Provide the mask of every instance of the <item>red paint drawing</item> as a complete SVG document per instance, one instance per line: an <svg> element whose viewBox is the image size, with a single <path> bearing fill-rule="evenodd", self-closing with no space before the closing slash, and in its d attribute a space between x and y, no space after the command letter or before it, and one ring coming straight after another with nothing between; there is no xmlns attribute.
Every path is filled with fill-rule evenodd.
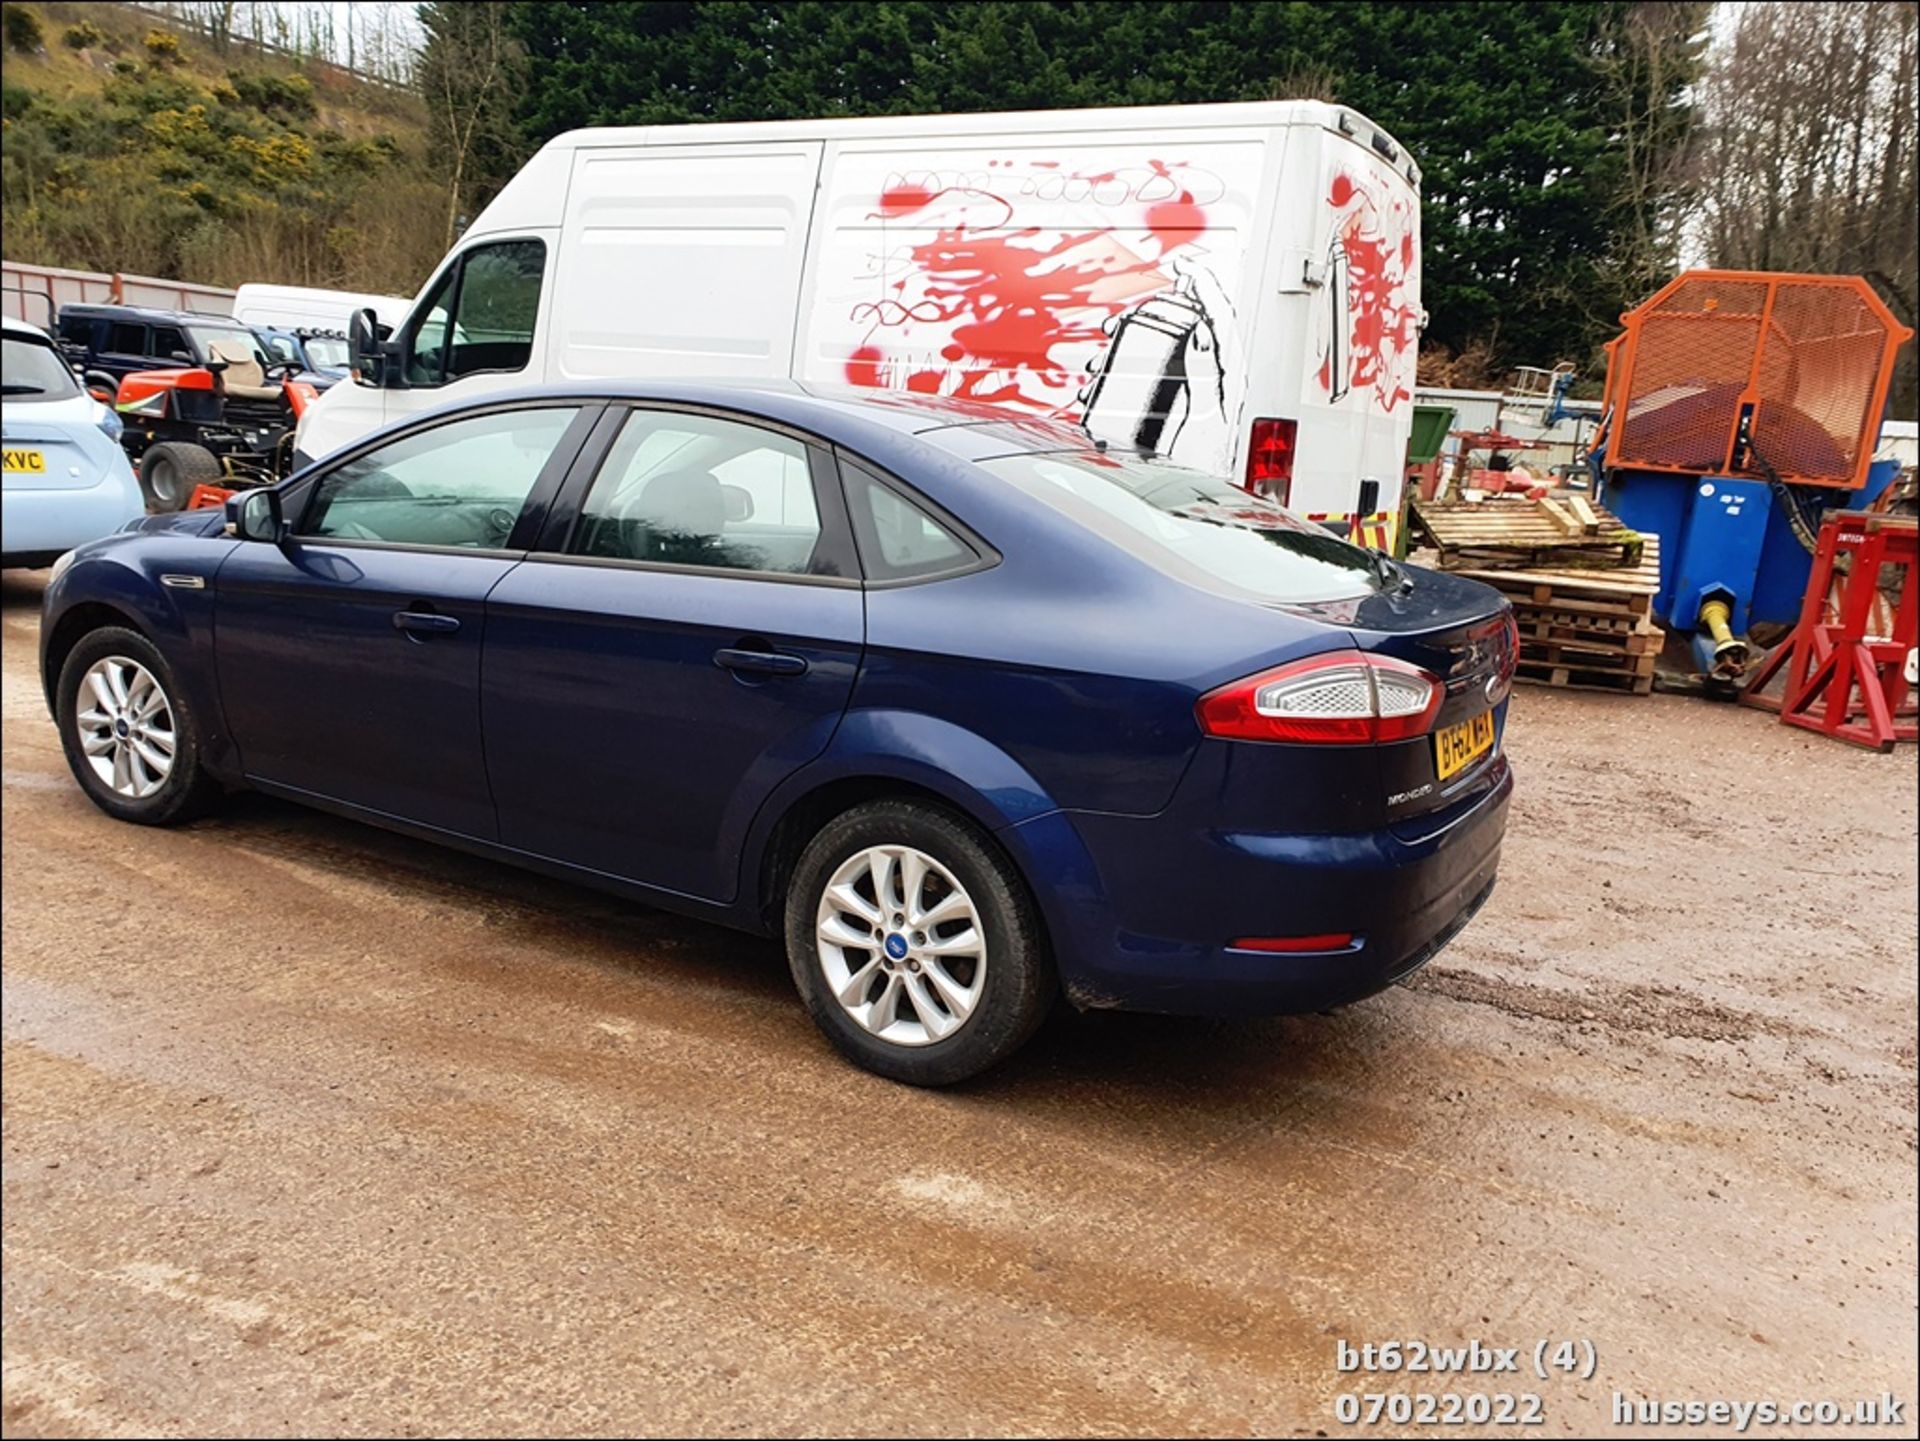
<svg viewBox="0 0 1920 1441"><path fill-rule="evenodd" d="M1186 449L1200 463L1230 438L1226 415L1243 388L1229 302L1207 245L1211 213L1227 189L1218 176L1174 160L1121 169L1067 166L1058 161L1006 161L1006 168L965 175L893 174L880 189L866 218L879 226L880 249L868 257L872 292L849 309L858 339L844 353L845 376L852 384L951 395L1083 422L1092 434L1163 453Z"/></svg>
<svg viewBox="0 0 1920 1441"><path fill-rule="evenodd" d="M1320 387L1334 401L1353 390L1368 391L1387 413L1412 398L1419 337L1417 216L1414 197L1387 187L1371 175L1342 172L1332 178L1326 200L1334 212L1334 239L1328 267L1329 284L1334 288L1333 332L1325 338L1319 375Z"/></svg>

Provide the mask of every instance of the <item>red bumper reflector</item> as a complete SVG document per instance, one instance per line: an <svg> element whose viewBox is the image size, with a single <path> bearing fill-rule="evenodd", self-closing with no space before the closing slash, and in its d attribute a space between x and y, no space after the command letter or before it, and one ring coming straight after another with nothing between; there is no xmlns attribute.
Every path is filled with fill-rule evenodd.
<svg viewBox="0 0 1920 1441"><path fill-rule="evenodd" d="M1327 934L1289 937L1248 937L1235 940L1229 944L1232 949L1277 953L1331 951L1348 949L1355 939L1351 933L1329 933Z"/></svg>

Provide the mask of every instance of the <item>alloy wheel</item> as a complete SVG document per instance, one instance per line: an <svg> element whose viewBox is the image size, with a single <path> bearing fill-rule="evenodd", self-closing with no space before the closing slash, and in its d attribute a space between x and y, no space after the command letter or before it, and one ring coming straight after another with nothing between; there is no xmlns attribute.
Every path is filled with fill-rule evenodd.
<svg viewBox="0 0 1920 1441"><path fill-rule="evenodd" d="M874 1037L900 1046L924 1046L947 1038L963 1026L981 1001L987 972L988 950L977 907L954 875L932 856L905 845L878 845L861 850L840 865L824 887L817 910L816 937L819 962L832 993L849 1018Z"/></svg>
<svg viewBox="0 0 1920 1441"><path fill-rule="evenodd" d="M161 789L172 772L177 745L174 714L168 697L152 674L138 662L123 656L106 656L90 667L82 678L74 713L82 751L98 779L116 794L129 799L146 799Z"/></svg>

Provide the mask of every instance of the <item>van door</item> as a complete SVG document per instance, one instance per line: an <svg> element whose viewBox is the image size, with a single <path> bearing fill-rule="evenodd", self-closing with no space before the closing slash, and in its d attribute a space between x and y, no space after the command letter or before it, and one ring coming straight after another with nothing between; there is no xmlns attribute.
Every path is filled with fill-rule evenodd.
<svg viewBox="0 0 1920 1441"><path fill-rule="evenodd" d="M798 295L823 146L817 140L672 146L584 148L576 152L557 268L547 374L554 379L667 376L784 376L790 373Z"/></svg>
<svg viewBox="0 0 1920 1441"><path fill-rule="evenodd" d="M454 253L426 290L401 329L400 384L377 387L355 383L334 386L308 413L297 435L296 464L320 458L389 421L487 393L533 383L541 379L539 332L549 253L545 239L522 235L478 238Z"/></svg>

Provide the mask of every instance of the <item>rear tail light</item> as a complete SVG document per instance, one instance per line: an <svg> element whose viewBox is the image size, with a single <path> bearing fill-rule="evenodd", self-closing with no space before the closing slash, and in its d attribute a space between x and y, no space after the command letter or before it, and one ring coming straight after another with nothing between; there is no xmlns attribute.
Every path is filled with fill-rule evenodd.
<svg viewBox="0 0 1920 1441"><path fill-rule="evenodd" d="M1427 733L1444 699L1444 686L1430 672L1390 657L1348 650L1316 656L1223 686L1201 697L1195 709L1202 729L1209 736L1245 740L1340 744L1364 744L1402 740Z"/></svg>
<svg viewBox="0 0 1920 1441"><path fill-rule="evenodd" d="M1249 492L1270 497L1283 505L1288 504L1293 474L1298 424L1295 420L1266 418L1253 421L1244 486Z"/></svg>

